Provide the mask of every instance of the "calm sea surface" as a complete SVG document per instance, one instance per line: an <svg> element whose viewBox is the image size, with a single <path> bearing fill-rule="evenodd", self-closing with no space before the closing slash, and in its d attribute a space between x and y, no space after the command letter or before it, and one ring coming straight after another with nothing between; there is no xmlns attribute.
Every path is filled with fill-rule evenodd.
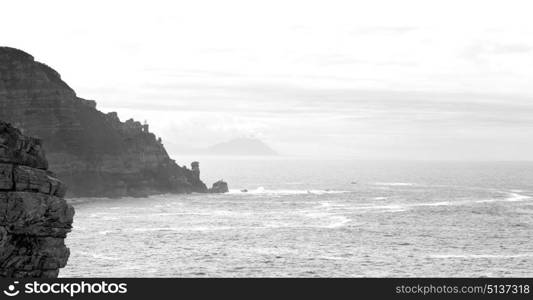
<svg viewBox="0 0 533 300"><path fill-rule="evenodd" d="M533 163L395 162L324 161L280 159L219 159L201 159L202 178L209 183L222 178L230 183L231 192L223 195L161 195L137 199L72 199L76 210L74 229L66 240L72 254L67 267L60 272L61 277L112 277L299 276L303 277L374 276L533 276Z"/></svg>

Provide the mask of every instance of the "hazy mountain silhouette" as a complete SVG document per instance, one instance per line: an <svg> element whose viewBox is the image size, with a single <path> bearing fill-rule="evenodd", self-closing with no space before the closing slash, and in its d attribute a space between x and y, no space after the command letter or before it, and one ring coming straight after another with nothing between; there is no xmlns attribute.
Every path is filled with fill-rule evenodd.
<svg viewBox="0 0 533 300"><path fill-rule="evenodd" d="M263 142L257 139L251 138L238 138L225 142L216 144L211 146L206 149L206 153L212 155L239 155L262 156L271 156L279 154Z"/></svg>

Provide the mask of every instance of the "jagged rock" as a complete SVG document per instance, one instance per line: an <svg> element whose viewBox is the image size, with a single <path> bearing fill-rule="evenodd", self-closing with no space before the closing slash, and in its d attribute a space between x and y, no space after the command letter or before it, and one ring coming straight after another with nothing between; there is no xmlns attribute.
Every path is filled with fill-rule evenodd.
<svg viewBox="0 0 533 300"><path fill-rule="evenodd" d="M34 168L43 169L48 169L48 164L44 156L44 152L40 140L35 138L24 136L18 131L4 123L0 124L0 162L20 164ZM1 113L6 113L2 108Z"/></svg>
<svg viewBox="0 0 533 300"><path fill-rule="evenodd" d="M8 124L0 121L0 141L0 147L4 150L3 163L0 163L0 277L58 277L59 269L66 265L70 252L64 243L67 233L71 231L74 213L74 209L62 198L65 193L65 186L50 172L46 170L46 159L42 148L34 146L41 145L40 140L22 135L20 131Z"/></svg>
<svg viewBox="0 0 533 300"><path fill-rule="evenodd" d="M193 174L195 178L195 179L200 180L200 175L199 162L196 161L191 163L191 171Z"/></svg>
<svg viewBox="0 0 533 300"><path fill-rule="evenodd" d="M73 219L74 212L72 207L66 204L64 199L39 193L31 192L7 192L0 195L0 208L6 210L0 218L0 226L7 226L9 232L19 234L29 234L37 236L46 236L65 237L70 230Z"/></svg>
<svg viewBox="0 0 533 300"><path fill-rule="evenodd" d="M9 190L13 189L14 184L13 181L13 165L9 164L0 163L0 190Z"/></svg>
<svg viewBox="0 0 533 300"><path fill-rule="evenodd" d="M221 180L220 180L216 182L215 182L209 190L210 193L224 193L229 192L228 185L225 181Z"/></svg>
<svg viewBox="0 0 533 300"><path fill-rule="evenodd" d="M16 191L32 191L39 192L45 194L49 194L51 189L51 185L48 180L48 176L46 171L23 166L15 166L13 170L13 175L15 187Z"/></svg>
<svg viewBox="0 0 533 300"><path fill-rule="evenodd" d="M46 152L51 168L69 187L69 196L142 196L157 193L208 192L207 186L200 180L197 165L192 170L180 167L170 158L160 140L153 133L149 132L149 126L131 119L124 122L120 121L117 114L113 112L105 114L97 110L96 101L82 99L62 80L58 72L46 65L35 61L32 56L20 50L7 47L0 47L0 119L12 123L26 134L42 139L46 143L42 146L39 140L30 138L22 139L8 134L0 136L0 145L5 138L11 147L5 148L0 147L0 163L24 162L25 166L46 170L47 166L42 154L43 147ZM37 180L44 179L41 175L35 175ZM20 144L12 144L15 140Z"/></svg>

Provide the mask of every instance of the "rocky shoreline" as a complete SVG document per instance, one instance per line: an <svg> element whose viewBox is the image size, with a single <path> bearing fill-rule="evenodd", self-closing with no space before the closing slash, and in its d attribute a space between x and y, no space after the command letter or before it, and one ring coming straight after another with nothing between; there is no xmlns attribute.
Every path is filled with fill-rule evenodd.
<svg viewBox="0 0 533 300"><path fill-rule="evenodd" d="M40 140L22 135L20 131L7 123L0 121L0 277L38 277L53 278L58 276L59 269L65 267L70 253L64 242L67 233L71 231L74 213L74 208L64 200L66 187L49 169Z"/></svg>

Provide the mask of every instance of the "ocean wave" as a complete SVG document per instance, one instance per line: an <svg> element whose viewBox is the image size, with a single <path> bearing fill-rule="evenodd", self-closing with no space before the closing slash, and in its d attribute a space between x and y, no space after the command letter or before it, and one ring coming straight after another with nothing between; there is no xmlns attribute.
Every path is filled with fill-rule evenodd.
<svg viewBox="0 0 533 300"><path fill-rule="evenodd" d="M462 203L463 202L458 202L443 201L439 202L435 202L425 203L414 204L413 206L444 206L461 205Z"/></svg>
<svg viewBox="0 0 533 300"><path fill-rule="evenodd" d="M114 257L102 254L98 254L93 252L78 251L77 250L76 255L81 255L86 256L99 260L111 260L116 261L114 260L119 260L119 258Z"/></svg>
<svg viewBox="0 0 533 300"><path fill-rule="evenodd" d="M498 199L481 199L483 200L479 200L473 201L476 203L491 203L499 201Z"/></svg>
<svg viewBox="0 0 533 300"><path fill-rule="evenodd" d="M320 202L318 206L315 207L319 209L325 208L327 209L331 208L333 209L346 207L346 204L337 203L333 202L329 202L325 201L324 202Z"/></svg>
<svg viewBox="0 0 533 300"><path fill-rule="evenodd" d="M381 205L361 206L357 206L352 209L359 210L383 210L389 212L402 212L407 210L411 205L393 204L389 204L391 205Z"/></svg>
<svg viewBox="0 0 533 300"><path fill-rule="evenodd" d="M412 203L393 203L386 205L375 205L359 206L353 207L353 209L364 210L384 210L390 212L400 212L411 209L419 207L427 207L450 206L455 206L470 205L480 203L512 202L526 201L533 199L533 197L526 195L515 193L503 192L502 193L506 193L507 197L497 198L493 198L477 200L469 200L447 201L430 202Z"/></svg>
<svg viewBox="0 0 533 300"><path fill-rule="evenodd" d="M134 228L126 231L131 232L141 233L160 232L179 232L198 231L202 232L215 231L231 230L242 229L248 229L254 227L240 226L215 226L205 225L207 226L202 226L180 227L164 227L142 228Z"/></svg>
<svg viewBox="0 0 533 300"><path fill-rule="evenodd" d="M230 189L228 194L233 195L243 195L250 194L255 195L259 194L274 195L298 195L311 194L315 195L332 194L337 194L348 193L351 191L337 190L319 190L315 189L305 190L283 189L266 189L263 187L258 187L260 188L245 191L238 189Z"/></svg>
<svg viewBox="0 0 533 300"><path fill-rule="evenodd" d="M330 229L335 229L344 227L349 224L353 221L351 219L344 216L324 216L319 218L315 216L310 216L310 215L306 217L312 218L316 218L317 221L306 222L294 221L284 221L266 222L261 226L255 227L255 229L259 229L266 228L270 229L279 228L307 228Z"/></svg>
<svg viewBox="0 0 533 300"><path fill-rule="evenodd" d="M94 201L95 198L66 198L67 203L72 204L70 205L75 205L82 204L87 202Z"/></svg>
<svg viewBox="0 0 533 300"><path fill-rule="evenodd" d="M508 197L500 198L496 198L477 200L473 202L478 203L484 203L503 202L516 202L529 200L533 198L533 197L526 195L520 194L516 192L501 192L506 194L507 196Z"/></svg>
<svg viewBox="0 0 533 300"><path fill-rule="evenodd" d="M352 221L350 218L343 216L332 216L334 217L330 217L330 221L333 221L323 227L333 229L335 228L339 228L343 227Z"/></svg>
<svg viewBox="0 0 533 300"><path fill-rule="evenodd" d="M431 255L428 257L432 258L453 259L500 259L515 258L532 257L533 253L523 253L519 254L441 254Z"/></svg>
<svg viewBox="0 0 533 300"><path fill-rule="evenodd" d="M505 201L515 202L516 201L522 201L527 200L533 198L530 196L524 195L516 193L508 193L508 197L504 199L506 200Z"/></svg>
<svg viewBox="0 0 533 300"><path fill-rule="evenodd" d="M402 182L375 182L374 185L385 186L412 186L416 185L414 183Z"/></svg>

